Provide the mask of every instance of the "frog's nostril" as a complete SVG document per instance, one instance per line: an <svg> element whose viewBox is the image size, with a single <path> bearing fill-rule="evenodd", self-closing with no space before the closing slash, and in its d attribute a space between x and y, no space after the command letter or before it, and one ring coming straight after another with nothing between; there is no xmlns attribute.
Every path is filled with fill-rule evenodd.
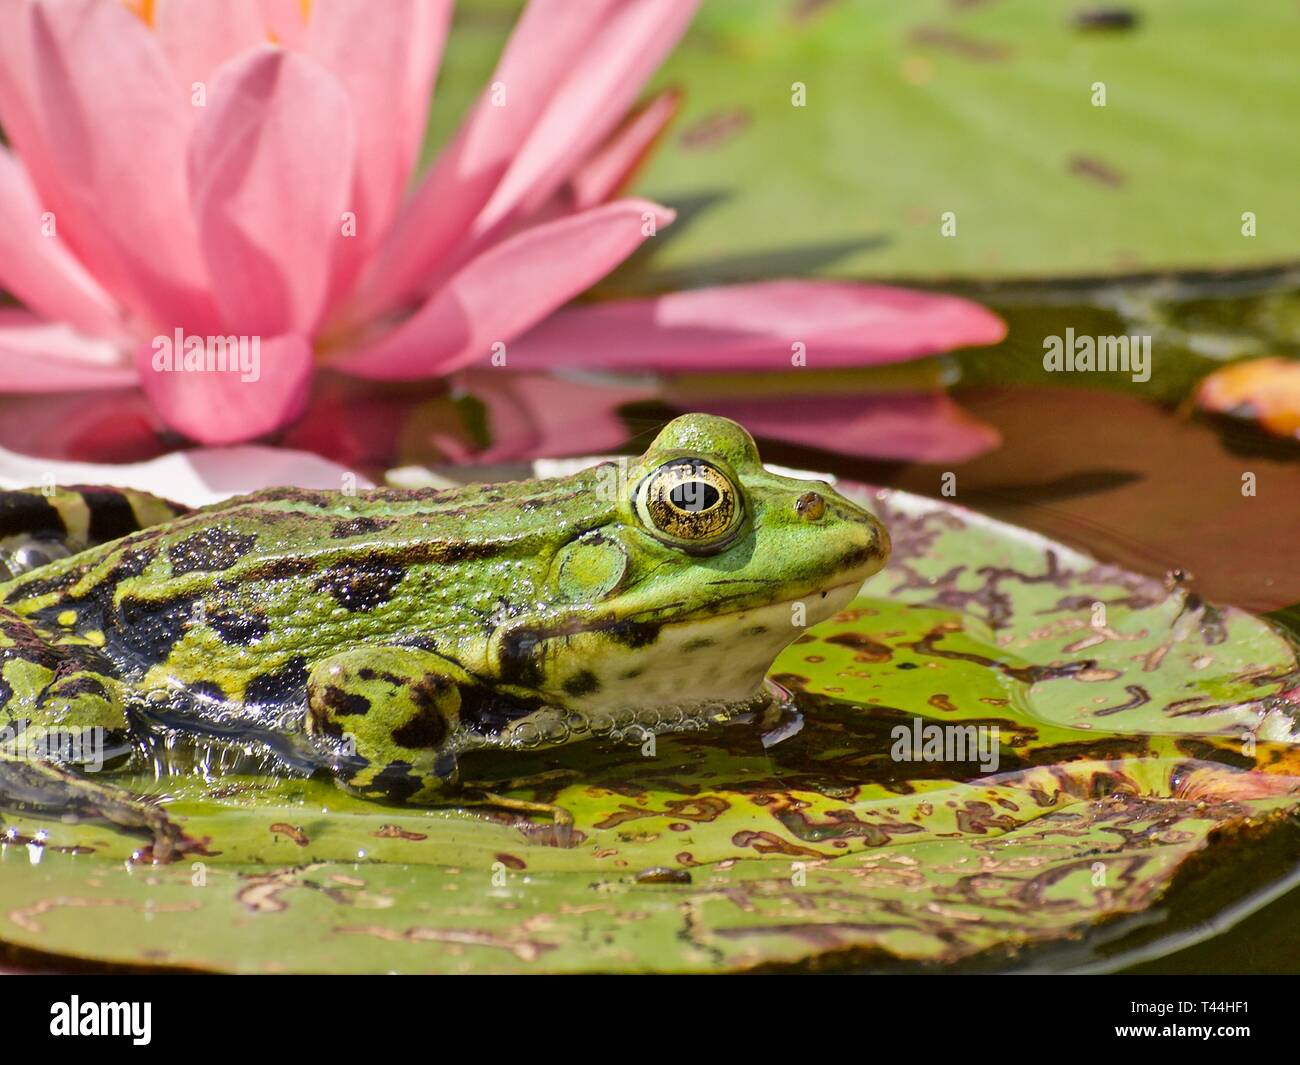
<svg viewBox="0 0 1300 1065"><path fill-rule="evenodd" d="M799 517L808 521L819 521L826 513L826 504L824 499L818 492L808 491L799 496L795 502L794 508Z"/></svg>

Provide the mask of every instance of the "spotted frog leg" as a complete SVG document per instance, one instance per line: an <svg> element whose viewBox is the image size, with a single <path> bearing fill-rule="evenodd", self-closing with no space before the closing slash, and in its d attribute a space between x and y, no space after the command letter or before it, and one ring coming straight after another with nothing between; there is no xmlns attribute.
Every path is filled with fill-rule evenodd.
<svg viewBox="0 0 1300 1065"><path fill-rule="evenodd" d="M462 700L481 689L481 683L453 661L426 650L400 646L357 647L320 661L308 676L307 732L330 749L335 775L344 786L359 794L410 803L448 801L447 793L458 784L456 732L460 729ZM510 798L477 781L457 790L453 801L460 805L485 805L531 814L545 814L553 819L557 843L566 845L571 835L572 815L559 806ZM496 783L498 791L529 784L529 779ZM557 774L544 775L549 783Z"/></svg>

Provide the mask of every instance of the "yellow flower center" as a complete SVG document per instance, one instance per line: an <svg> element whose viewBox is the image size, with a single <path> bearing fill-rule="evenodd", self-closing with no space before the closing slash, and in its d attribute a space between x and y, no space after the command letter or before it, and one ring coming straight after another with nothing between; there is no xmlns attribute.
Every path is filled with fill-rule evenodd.
<svg viewBox="0 0 1300 1065"><path fill-rule="evenodd" d="M124 5L147 25L152 27L154 23L155 7L155 0L120 0ZM310 19L312 0L298 0L302 18L305 23Z"/></svg>

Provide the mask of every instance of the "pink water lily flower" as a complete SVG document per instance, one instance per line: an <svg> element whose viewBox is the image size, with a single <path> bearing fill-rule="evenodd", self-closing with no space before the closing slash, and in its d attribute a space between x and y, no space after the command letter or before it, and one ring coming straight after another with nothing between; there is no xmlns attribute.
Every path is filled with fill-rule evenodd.
<svg viewBox="0 0 1300 1065"><path fill-rule="evenodd" d="M508 348L522 369L560 365L678 372L788 365L792 341L814 344L837 365L895 361L1001 338L1001 321L967 301L876 287L786 282L777 290L743 285L629 303L575 307L551 317L672 221L671 209L617 194L675 110L676 96L665 93L633 110L639 91L688 26L699 0L531 0L481 97L429 170L411 185L451 13L450 0L7 0L0 4L0 121L10 148L0 147L0 285L22 305L0 310L0 391L41 393L140 386L167 427L196 441L213 444L250 440L286 426L301 414L318 369L380 380L409 380L452 374Z"/></svg>

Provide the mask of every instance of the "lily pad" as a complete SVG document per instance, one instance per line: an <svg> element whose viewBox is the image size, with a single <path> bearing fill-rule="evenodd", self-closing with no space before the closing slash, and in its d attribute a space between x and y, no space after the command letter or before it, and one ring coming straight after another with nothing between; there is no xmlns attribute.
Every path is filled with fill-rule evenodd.
<svg viewBox="0 0 1300 1065"><path fill-rule="evenodd" d="M1133 0L1122 5L1092 5L1069 0L846 2L842 0L750 0L706 4L650 88L680 87L683 109L632 188L679 209L679 217L634 268L621 271L603 291L634 292L782 275L933 280L1129 274L1135 271L1240 267L1295 260L1300 221L1292 180L1300 165L1292 117L1300 107L1300 82L1293 76L1300 29L1292 0ZM486 84L517 4L494 0L462 2L433 116L435 144L447 136L468 100ZM1087 18L1085 11L1113 6L1128 18ZM941 231L944 212L954 213L955 236Z"/></svg>
<svg viewBox="0 0 1300 1065"><path fill-rule="evenodd" d="M99 822L66 820L8 806L0 855L0 944L86 962L225 971L700 972L839 965L944 965L989 962L1107 930L1118 917L1150 911L1187 863L1293 818L1300 803L1295 648L1266 623L958 508L894 491L861 491L891 528L895 560L845 612L801 637L774 665L771 681L791 694L783 724L751 722L516 755L474 754L465 775L487 780L569 771L514 796L562 805L575 815L572 838L559 837L548 823L492 808L403 809L355 800L320 780L258 777L238 750L174 751L167 773L116 777L113 782L155 797L193 844L183 861L148 865L138 840Z"/></svg>

